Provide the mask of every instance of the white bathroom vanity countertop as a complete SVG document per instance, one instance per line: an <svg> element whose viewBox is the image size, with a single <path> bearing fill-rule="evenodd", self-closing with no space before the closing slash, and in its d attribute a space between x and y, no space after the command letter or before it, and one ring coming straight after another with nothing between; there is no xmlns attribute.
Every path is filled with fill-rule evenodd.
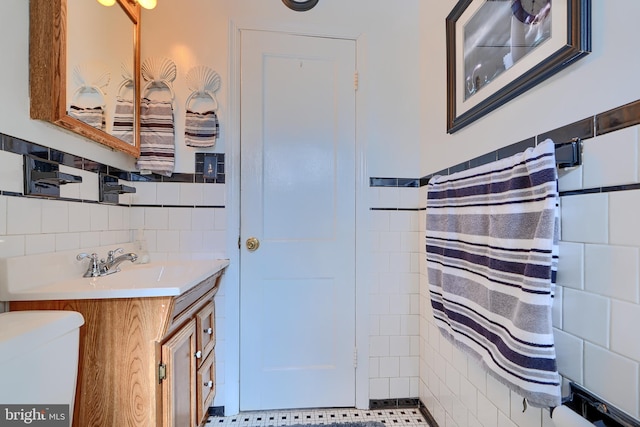
<svg viewBox="0 0 640 427"><path fill-rule="evenodd" d="M229 260L225 259L207 260L184 260L151 262L146 264L123 264L120 272L101 277L85 278L81 274L76 277L70 277L42 281L46 283L13 284L14 286L3 284L0 290L0 300L11 301L59 300L125 298L171 296L179 296L209 277L222 272L229 264Z"/></svg>

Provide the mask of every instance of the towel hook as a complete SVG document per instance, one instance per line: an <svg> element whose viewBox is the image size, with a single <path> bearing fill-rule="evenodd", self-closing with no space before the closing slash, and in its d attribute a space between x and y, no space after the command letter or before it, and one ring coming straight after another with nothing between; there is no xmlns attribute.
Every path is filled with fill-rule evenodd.
<svg viewBox="0 0 640 427"><path fill-rule="evenodd" d="M218 106L218 102L214 93L220 88L220 77L218 73L206 66L201 65L193 67L188 71L185 77L189 88L191 92L185 104L185 108L188 109L190 103L194 98L201 97L210 97L214 104L213 110L217 112Z"/></svg>
<svg viewBox="0 0 640 427"><path fill-rule="evenodd" d="M175 79L177 74L176 65L172 60L165 58L151 57L144 61L141 66L141 74L146 83L141 91L143 98L149 88L150 89L155 86L164 86L169 90L171 97L171 103L175 98L174 89L173 91L172 83Z"/></svg>

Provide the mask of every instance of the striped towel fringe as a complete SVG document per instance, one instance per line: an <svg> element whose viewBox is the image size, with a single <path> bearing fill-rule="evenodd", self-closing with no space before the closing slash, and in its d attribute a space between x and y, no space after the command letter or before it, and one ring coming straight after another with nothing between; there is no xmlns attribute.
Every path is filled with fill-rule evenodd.
<svg viewBox="0 0 640 427"><path fill-rule="evenodd" d="M488 373L537 407L554 407L561 404L560 378L557 369L552 323L552 305L558 257L558 196L554 144L549 139L536 147L502 160L447 176L434 176L429 182L426 215L426 247L429 290L435 323L448 340L483 366Z"/></svg>
<svg viewBox="0 0 640 427"><path fill-rule="evenodd" d="M175 144L173 110L171 102L163 101L154 101L144 98L141 103L140 126L140 156L137 163L138 169L153 172L165 176L171 176L173 172L174 166Z"/></svg>
<svg viewBox="0 0 640 427"><path fill-rule="evenodd" d="M213 147L219 134L219 123L217 115L215 111L208 111L200 113L189 110L186 111L185 126L185 143L187 146L198 147Z"/></svg>

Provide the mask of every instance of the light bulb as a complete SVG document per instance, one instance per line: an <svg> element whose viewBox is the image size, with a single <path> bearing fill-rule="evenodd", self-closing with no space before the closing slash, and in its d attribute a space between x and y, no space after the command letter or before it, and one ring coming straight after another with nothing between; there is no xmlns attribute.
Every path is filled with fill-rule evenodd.
<svg viewBox="0 0 640 427"><path fill-rule="evenodd" d="M151 9L155 8L157 4L157 0L138 0L138 2L143 8L147 9Z"/></svg>
<svg viewBox="0 0 640 427"><path fill-rule="evenodd" d="M101 5L109 7L109 6L113 6L115 4L116 0L98 0L98 1Z"/></svg>

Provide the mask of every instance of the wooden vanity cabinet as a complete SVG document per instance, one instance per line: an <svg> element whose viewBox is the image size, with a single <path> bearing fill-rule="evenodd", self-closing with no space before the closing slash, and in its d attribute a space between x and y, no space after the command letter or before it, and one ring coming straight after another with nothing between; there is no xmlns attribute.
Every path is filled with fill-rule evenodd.
<svg viewBox="0 0 640 427"><path fill-rule="evenodd" d="M119 427L123 426L160 427L196 427L202 424L215 395L215 348L214 299L222 274L222 270L192 288L180 296L42 301L15 301L10 303L10 310L70 310L79 312L85 317L85 323L80 329L80 354L73 422L73 427Z"/></svg>
<svg viewBox="0 0 640 427"><path fill-rule="evenodd" d="M198 426L207 416L209 407L212 403L215 396L215 378L214 351L215 344L214 299L201 301L195 306L197 310L192 318L187 312L189 320L161 344L160 379L162 385L163 407L163 427Z"/></svg>

